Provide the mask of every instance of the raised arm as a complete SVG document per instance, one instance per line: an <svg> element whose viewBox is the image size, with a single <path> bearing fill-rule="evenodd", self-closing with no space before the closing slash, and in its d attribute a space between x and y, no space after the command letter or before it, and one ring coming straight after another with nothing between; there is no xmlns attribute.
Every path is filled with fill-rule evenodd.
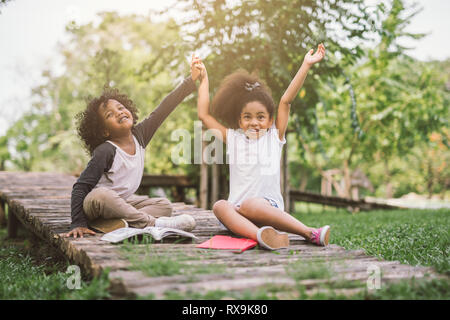
<svg viewBox="0 0 450 320"><path fill-rule="evenodd" d="M205 67L203 63L199 63L195 66L201 70L201 81L198 90L198 117L208 129L212 129L217 130L214 134L215 136L224 142L226 141L226 134L227 128L220 123L210 114L209 109L210 102L209 95L209 82L207 72Z"/></svg>
<svg viewBox="0 0 450 320"><path fill-rule="evenodd" d="M319 44L318 48L315 54L313 56L313 48L307 53L301 66L294 78L283 95L281 99L279 104L276 122L276 126L279 132L280 140L284 137L287 127L291 103L297 95L305 80L308 72L312 65L322 60L325 55L325 48L323 44Z"/></svg>
<svg viewBox="0 0 450 320"><path fill-rule="evenodd" d="M183 80L183 82L179 85L163 99L161 103L151 112L149 116L136 125L133 130L142 146L146 147L149 143L157 129L161 126L164 121L185 98L187 96L195 90L195 83L193 78L190 76Z"/></svg>

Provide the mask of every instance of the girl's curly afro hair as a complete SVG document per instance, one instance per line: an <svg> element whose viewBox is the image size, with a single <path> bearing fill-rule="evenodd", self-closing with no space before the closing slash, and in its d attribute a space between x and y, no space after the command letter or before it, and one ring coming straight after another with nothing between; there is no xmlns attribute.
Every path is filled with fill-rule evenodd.
<svg viewBox="0 0 450 320"><path fill-rule="evenodd" d="M253 101L257 101L263 104L272 118L274 113L275 107L270 89L266 86L264 82L259 79L257 75L248 73L246 70L240 69L224 78L219 88L212 101L212 115L223 123L229 128L238 129L239 127L239 121L242 110L246 104ZM255 84L257 81L260 85L252 88L254 89L249 90L248 87Z"/></svg>
<svg viewBox="0 0 450 320"><path fill-rule="evenodd" d="M133 102L127 95L119 93L118 89L106 87L101 96L97 98L88 98L87 102L87 106L85 110L77 114L75 117L77 121L77 132L83 142L85 147L90 155L92 156L94 149L108 139L103 136L104 125L103 120L98 114L98 110L101 105L108 102L109 99L113 99L119 102L132 113L134 125L136 124L138 119L137 112L138 111Z"/></svg>

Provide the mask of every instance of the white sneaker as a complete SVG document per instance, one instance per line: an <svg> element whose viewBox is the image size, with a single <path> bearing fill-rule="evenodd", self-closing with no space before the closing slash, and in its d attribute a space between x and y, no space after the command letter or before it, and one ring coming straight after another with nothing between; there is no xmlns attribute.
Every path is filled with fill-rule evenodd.
<svg viewBox="0 0 450 320"><path fill-rule="evenodd" d="M167 217L161 217L156 219L155 223L155 227L166 228L172 228L181 230L189 232L190 231L194 229L196 225L195 219L190 215L186 214L180 214L182 215Z"/></svg>
<svg viewBox="0 0 450 320"><path fill-rule="evenodd" d="M257 235L257 239L259 244L264 248L270 250L275 250L289 247L289 242L288 233L280 232L269 226L264 226L258 230Z"/></svg>

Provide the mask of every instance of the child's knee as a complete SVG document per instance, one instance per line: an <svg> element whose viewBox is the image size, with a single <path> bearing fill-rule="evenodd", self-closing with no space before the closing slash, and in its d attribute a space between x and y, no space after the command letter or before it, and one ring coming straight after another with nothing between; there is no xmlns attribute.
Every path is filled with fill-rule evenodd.
<svg viewBox="0 0 450 320"><path fill-rule="evenodd" d="M94 216L94 212L98 212L100 207L103 203L107 202L111 195L109 194L114 191L104 187L100 187L92 190L91 190L85 198L83 202L83 208L88 219L96 218Z"/></svg>
<svg viewBox="0 0 450 320"><path fill-rule="evenodd" d="M215 202L212 209L215 214L216 212L221 210L225 204L227 202L224 200L220 200L216 202Z"/></svg>
<svg viewBox="0 0 450 320"><path fill-rule="evenodd" d="M113 191L105 187L99 187L91 190L86 197L84 201L86 202L97 201L102 202L107 201L108 197L110 197L110 193L113 192Z"/></svg>
<svg viewBox="0 0 450 320"><path fill-rule="evenodd" d="M225 200L220 200L216 202L215 202L212 209L214 214L218 218L223 215L226 211L226 210L230 208L231 206L229 202Z"/></svg>
<svg viewBox="0 0 450 320"><path fill-rule="evenodd" d="M89 211L89 210L92 206L95 200L96 201L101 201L105 200L107 191L109 189L107 189L103 187L99 187L101 188L96 188L91 190L86 196L83 201L83 207L84 211Z"/></svg>
<svg viewBox="0 0 450 320"><path fill-rule="evenodd" d="M171 216L173 212L173 210L172 203L166 198L161 198L160 201L161 215L164 216Z"/></svg>
<svg viewBox="0 0 450 320"><path fill-rule="evenodd" d="M151 215L156 218L164 216L172 216L173 210L172 203L166 198L152 198L151 200L151 204L150 204L139 210L142 210L148 214Z"/></svg>

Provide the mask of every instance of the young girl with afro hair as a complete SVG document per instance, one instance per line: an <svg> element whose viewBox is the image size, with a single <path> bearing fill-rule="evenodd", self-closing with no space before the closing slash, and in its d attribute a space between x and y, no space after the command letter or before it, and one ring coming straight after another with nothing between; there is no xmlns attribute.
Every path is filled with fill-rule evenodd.
<svg viewBox="0 0 450 320"><path fill-rule="evenodd" d="M275 117L275 106L269 89L258 77L243 70L238 71L226 77L222 82L212 102L212 116L209 111L209 87L207 71L203 63L199 62L196 66L201 72L201 80L198 90L198 116L206 127L215 131L215 135L226 144L230 171L230 191L228 200L220 200L214 204L213 211L219 221L235 234L255 240L265 249L274 250L289 247L289 240L287 232L300 235L314 244L324 246L328 245L330 226L325 226L318 229L308 227L284 211L284 204L280 189L280 163L282 148L286 142L285 137L291 103L302 86L311 66L325 58L325 47L320 44L316 53L311 49L306 55L302 65L282 97Z"/></svg>

